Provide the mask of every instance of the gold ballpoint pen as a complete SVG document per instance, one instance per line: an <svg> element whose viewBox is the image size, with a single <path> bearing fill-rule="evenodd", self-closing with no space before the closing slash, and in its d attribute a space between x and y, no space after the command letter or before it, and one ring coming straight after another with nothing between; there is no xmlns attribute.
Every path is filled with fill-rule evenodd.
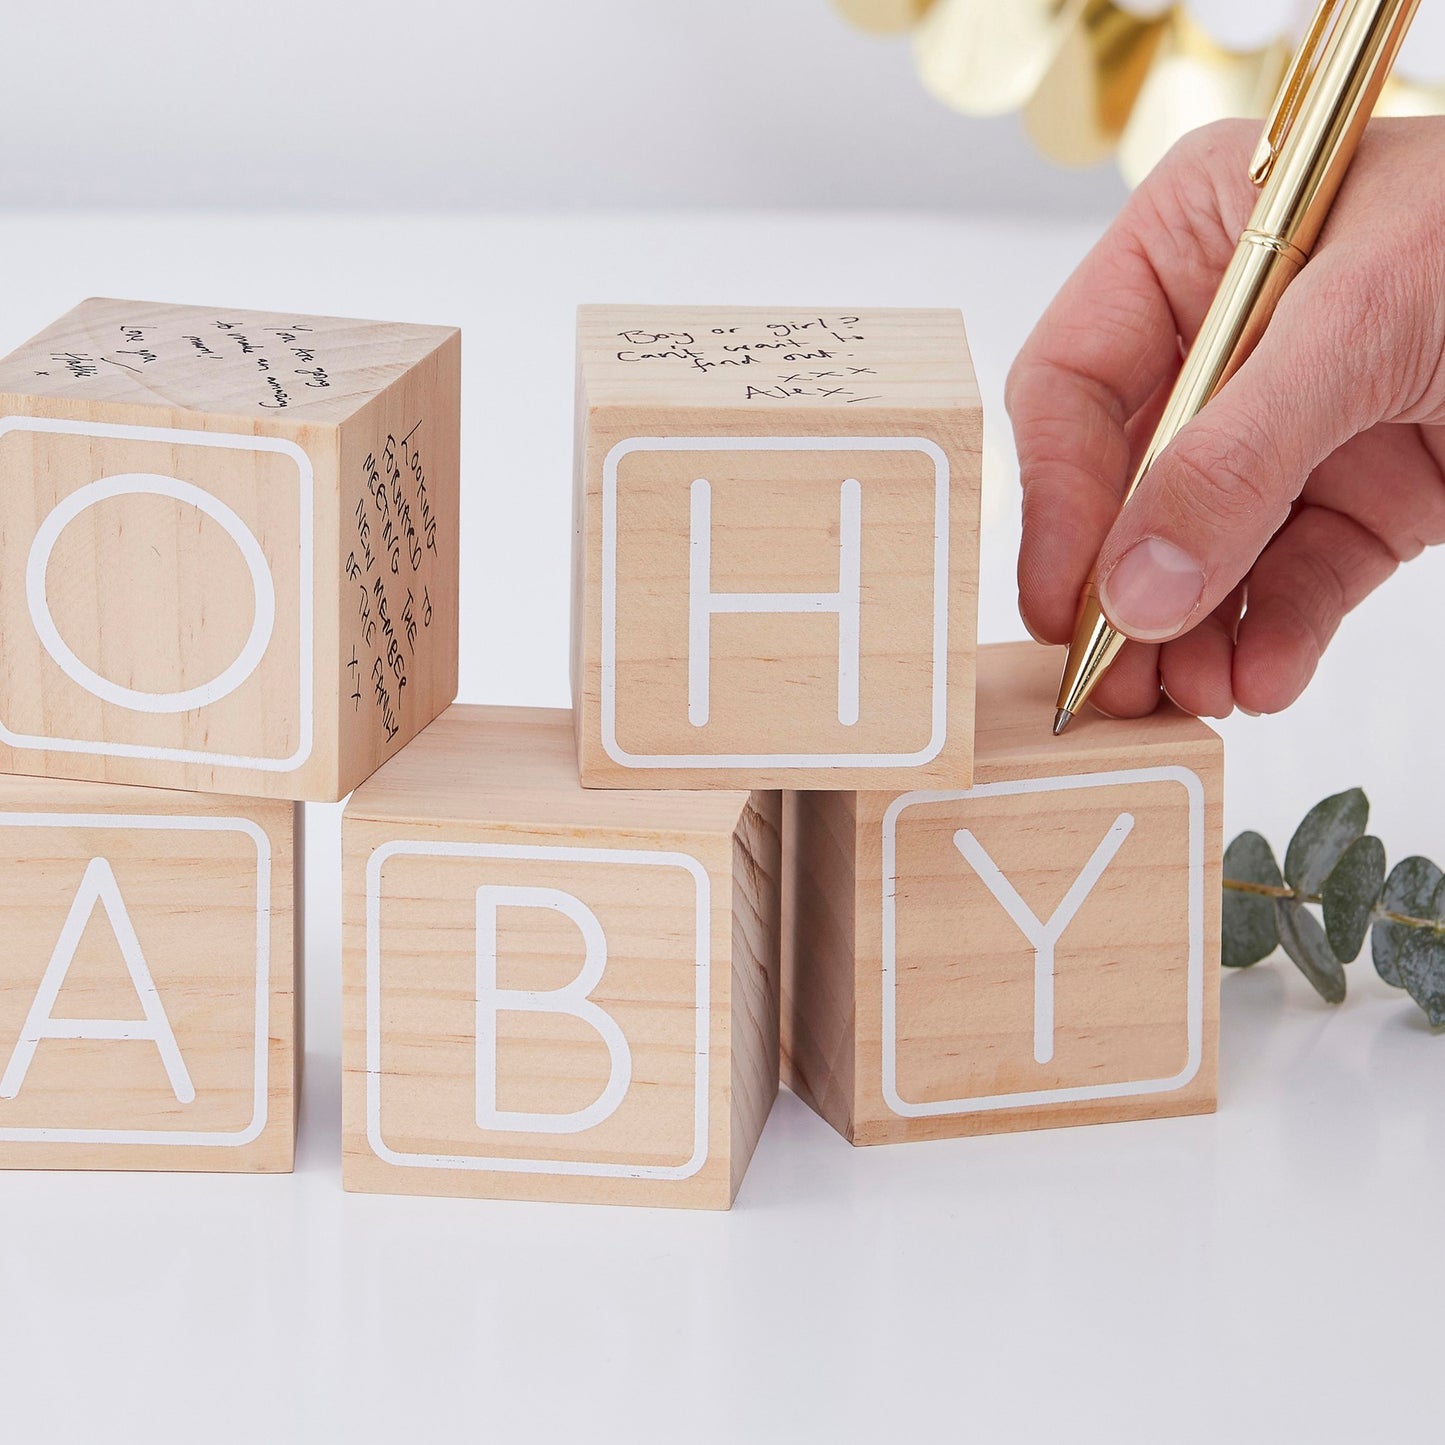
<svg viewBox="0 0 1445 1445"><path fill-rule="evenodd" d="M1242 364L1262 334L1283 291L1307 261L1415 13L1419 0L1323 0L1286 76L1250 166L1250 178L1262 192L1124 498L1125 506L1158 456ZM1126 642L1103 615L1092 573L1082 596L1060 686L1053 732L1061 734Z"/></svg>

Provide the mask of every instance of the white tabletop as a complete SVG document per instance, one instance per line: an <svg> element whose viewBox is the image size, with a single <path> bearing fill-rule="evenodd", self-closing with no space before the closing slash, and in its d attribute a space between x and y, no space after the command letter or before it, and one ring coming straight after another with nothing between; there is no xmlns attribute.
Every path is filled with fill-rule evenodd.
<svg viewBox="0 0 1445 1445"><path fill-rule="evenodd" d="M298 1173L274 1178L0 1173L0 1416L6 1441L597 1440L1386 1440L1438 1433L1439 1320L1445 1293L1445 1038L1432 1039L1415 1007L1356 962L1346 1005L1327 1009L1282 958L1224 982L1220 1112L1215 1116L854 1151L790 1095L780 1099L733 1213L719 1215L343 1195L339 1181L338 808L318 808L311 823L307 1077ZM464 328L463 699L565 705L572 384L572 308L581 300L961 305L968 321L988 414L982 613L985 640L1020 636L1012 584L1018 496L1000 393L1009 359L1056 285L1092 239L1091 228L911 217L701 215L400 220L392 204L374 215L339 217L57 215L0 219L0 252L10 284L0 327L3 352L88 293L457 323ZM1438 628L1445 556L1419 560L1349 620L1309 695L1285 718L1228 722L1227 830L1258 826L1282 847L1299 816L1325 793L1362 782L1392 860L1415 850L1445 859Z"/></svg>

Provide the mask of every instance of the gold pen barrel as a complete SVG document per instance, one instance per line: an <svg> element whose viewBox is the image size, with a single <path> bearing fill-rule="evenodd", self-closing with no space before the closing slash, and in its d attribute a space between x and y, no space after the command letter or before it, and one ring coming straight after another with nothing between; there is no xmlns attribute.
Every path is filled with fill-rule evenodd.
<svg viewBox="0 0 1445 1445"><path fill-rule="evenodd" d="M1317 56L1306 50L1281 95L1252 170L1262 192L1248 226L1256 232L1288 241L1306 255L1312 250L1415 15L1420 0L1325 0L1311 38L1319 41Z"/></svg>
<svg viewBox="0 0 1445 1445"><path fill-rule="evenodd" d="M1249 229L1238 244L1196 338L1187 355L1170 397L1124 497L1126 503L1161 453L1242 365L1263 333L1281 295L1299 271L1307 257L1293 247Z"/></svg>

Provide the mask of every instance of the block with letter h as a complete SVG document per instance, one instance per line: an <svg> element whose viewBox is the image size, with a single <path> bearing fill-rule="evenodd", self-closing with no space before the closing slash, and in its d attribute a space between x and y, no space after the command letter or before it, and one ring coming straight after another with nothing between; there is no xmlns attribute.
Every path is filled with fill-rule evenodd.
<svg viewBox="0 0 1445 1445"><path fill-rule="evenodd" d="M344 1183L358 1191L727 1208L732 1203L778 1085L779 794L583 791L577 780L570 719L564 710L451 707L351 797L343 824L345 888Z"/></svg>
<svg viewBox="0 0 1445 1445"><path fill-rule="evenodd" d="M1210 1111L1215 1107L1219 968L1222 742L1205 724L1168 706L1143 721L1082 718L1060 739L1050 734L1061 653L1030 643L981 649L975 782L970 789L787 795L785 813L784 1078L853 1143L866 1144Z"/></svg>
<svg viewBox="0 0 1445 1445"><path fill-rule="evenodd" d="M297 799L337 800L431 720L456 695L459 334L452 329L89 299L0 362L0 489L7 510L0 549L0 771Z"/></svg>
<svg viewBox="0 0 1445 1445"><path fill-rule="evenodd" d="M0 954L0 1167L275 1172L292 1168L297 1110L299 960L300 807L290 803L5 775L0 778L0 914L6 921L5 947Z"/></svg>
<svg viewBox="0 0 1445 1445"><path fill-rule="evenodd" d="M589 306L579 312L579 398L574 587L573 692L581 779L585 786L643 788L875 788L968 784L972 757L981 412L961 319L956 312L883 310L817 314L783 310Z"/></svg>

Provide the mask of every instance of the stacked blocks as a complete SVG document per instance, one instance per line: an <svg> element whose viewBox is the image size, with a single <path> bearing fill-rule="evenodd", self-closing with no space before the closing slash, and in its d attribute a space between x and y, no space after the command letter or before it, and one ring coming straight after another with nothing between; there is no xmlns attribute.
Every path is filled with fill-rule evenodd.
<svg viewBox="0 0 1445 1445"><path fill-rule="evenodd" d="M1026 643L981 649L975 779L971 789L793 795L788 798L784 991L785 1081L852 1142L866 1144L1200 1112L1215 1106L1220 942L1222 743L1208 726L1168 705L1138 723L1086 717L1058 739L1049 726L1062 653Z"/></svg>
<svg viewBox="0 0 1445 1445"><path fill-rule="evenodd" d="M733 1198L778 1088L779 794L584 791L577 781L569 717L564 711L457 706L354 794L345 814L345 1181L348 1189L727 1208Z"/></svg>
<svg viewBox="0 0 1445 1445"><path fill-rule="evenodd" d="M857 1143L1201 1110L1213 1106L1217 1018L1220 744L1206 726L1170 711L1138 725L1087 720L1060 741L1048 729L1060 657L1034 645L985 650L975 679L980 410L961 323L956 313L584 307L580 314L575 494L572 757L564 714L456 707L354 794L346 818L345 1183L385 1191L727 1207L774 1096L775 1022L781 1008L785 1079Z"/></svg>
<svg viewBox="0 0 1445 1445"><path fill-rule="evenodd" d="M294 799L337 800L448 705L455 696L459 337L455 330L91 299L0 363L0 839L0 901L10 931L0 971L0 1166L287 1171L292 1165L298 1097L302 811Z"/></svg>
<svg viewBox="0 0 1445 1445"><path fill-rule="evenodd" d="M0 364L0 905L10 929L0 971L0 1166L282 1170L292 1167L300 1053L302 802L352 795L344 816L343 1183L356 1191L721 1208L732 1204L782 1078L855 1144L1198 1112L1215 1104L1222 746L1208 727L1169 708L1140 723L1084 719L1059 740L1049 731L1059 654L1031 644L976 650L981 412L961 321L956 312L584 307L579 319L571 710L456 706L459 334L449 330L91 300Z"/></svg>

